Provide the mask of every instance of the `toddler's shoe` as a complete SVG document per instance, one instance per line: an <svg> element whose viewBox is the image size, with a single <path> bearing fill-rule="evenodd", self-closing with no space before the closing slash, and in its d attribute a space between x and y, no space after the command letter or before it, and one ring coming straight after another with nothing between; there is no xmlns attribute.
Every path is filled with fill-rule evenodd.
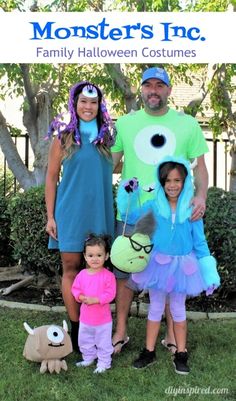
<svg viewBox="0 0 236 401"><path fill-rule="evenodd" d="M92 372L95 373L103 373L110 368L98 367Z"/></svg>
<svg viewBox="0 0 236 401"><path fill-rule="evenodd" d="M190 370L187 364L188 357L188 353L186 352L177 352L176 350L176 354L175 352L173 362L175 368L175 372L179 374L185 375L189 374Z"/></svg>
<svg viewBox="0 0 236 401"><path fill-rule="evenodd" d="M83 361L85 360L78 362L76 364L77 367L87 367L93 364L94 360L88 361Z"/></svg>

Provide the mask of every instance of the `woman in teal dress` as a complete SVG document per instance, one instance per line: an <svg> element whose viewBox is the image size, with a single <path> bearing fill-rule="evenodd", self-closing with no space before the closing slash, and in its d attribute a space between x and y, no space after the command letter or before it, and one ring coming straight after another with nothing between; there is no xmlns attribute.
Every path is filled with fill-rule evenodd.
<svg viewBox="0 0 236 401"><path fill-rule="evenodd" d="M82 255L84 242L89 233L102 234L110 234L113 238L114 230L114 219L112 185L112 161L109 147L113 144L113 124L108 114L101 90L95 84L85 81L77 84L70 90L68 109L68 123L61 114L53 120L49 128L48 137L53 133L57 134L52 143L49 153L45 195L47 211L47 223L46 230L49 235L49 249L59 249L61 256L63 273L62 278L62 292L63 300L71 322L71 336L74 349L78 348L78 312L79 305L75 301L71 293L71 286L76 275L81 268Z"/></svg>

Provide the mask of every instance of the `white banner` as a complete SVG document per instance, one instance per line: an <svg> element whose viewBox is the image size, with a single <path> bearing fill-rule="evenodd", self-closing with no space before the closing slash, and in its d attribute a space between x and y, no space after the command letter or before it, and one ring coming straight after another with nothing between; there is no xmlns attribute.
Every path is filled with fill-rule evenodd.
<svg viewBox="0 0 236 401"><path fill-rule="evenodd" d="M0 62L11 63L132 63L236 63L236 49L235 45L236 31L236 14L232 12L164 13L158 13L118 12L114 11L109 13L94 12L42 13L20 12L0 13Z"/></svg>

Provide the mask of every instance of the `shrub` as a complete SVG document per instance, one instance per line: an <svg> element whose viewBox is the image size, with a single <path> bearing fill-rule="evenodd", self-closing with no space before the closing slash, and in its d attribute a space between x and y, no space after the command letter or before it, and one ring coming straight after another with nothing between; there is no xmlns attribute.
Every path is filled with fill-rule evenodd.
<svg viewBox="0 0 236 401"><path fill-rule="evenodd" d="M10 217L7 209L9 201L9 199L4 197L5 196L0 196L0 266L6 266L10 265L14 263L12 248L10 244Z"/></svg>
<svg viewBox="0 0 236 401"><path fill-rule="evenodd" d="M0 165L0 266L8 266L12 265L16 262L13 257L13 250L10 241L10 217L7 209L10 198L14 193L17 189L17 184L14 177L13 173L8 169L4 170Z"/></svg>
<svg viewBox="0 0 236 401"><path fill-rule="evenodd" d="M19 193L12 198L9 205L8 210L11 220L11 240L13 244L14 251L13 252L14 256L17 260L21 259L21 265L24 270L37 273L42 272L49 276L53 274L55 270L59 270L61 265L59 252L50 250L50 252L47 247L48 241L48 236L45 231L46 221L46 209L44 195L44 186L33 188L23 193ZM117 185L113 185L114 194Z"/></svg>
<svg viewBox="0 0 236 401"><path fill-rule="evenodd" d="M47 247L48 241L48 236L45 230L46 222L46 210L44 196L44 186L33 188L23 193L19 193L11 198L8 209L11 220L11 238L14 249L14 256L17 260L21 259L21 265L24 270L36 273L40 272L50 276L54 275L55 271L60 268L60 256L58 252L49 251Z"/></svg>
<svg viewBox="0 0 236 401"><path fill-rule="evenodd" d="M221 278L221 286L218 292L220 295L225 297L235 290L236 286L236 194L231 192L227 192L219 188L209 188L207 202L207 206L205 220L205 231L210 250L217 260L218 267Z"/></svg>

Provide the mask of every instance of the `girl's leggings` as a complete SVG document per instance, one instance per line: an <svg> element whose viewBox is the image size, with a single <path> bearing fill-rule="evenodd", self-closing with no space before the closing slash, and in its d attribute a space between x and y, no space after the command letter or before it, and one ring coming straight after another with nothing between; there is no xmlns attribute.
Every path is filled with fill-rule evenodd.
<svg viewBox="0 0 236 401"><path fill-rule="evenodd" d="M106 323L101 325L93 326L85 324L80 321L79 332L79 347L83 357L83 360L89 362L98 359L97 363L97 367L99 367L107 369L111 367L111 356L113 352L112 339L112 322Z"/></svg>
<svg viewBox="0 0 236 401"><path fill-rule="evenodd" d="M148 320L160 322L162 318L164 312L167 294L168 296L168 301L170 308L171 314L174 322L181 322L186 320L186 306L185 308L186 295L178 293L172 293L168 294L164 292L156 290L150 289L149 292L150 303L148 316Z"/></svg>

